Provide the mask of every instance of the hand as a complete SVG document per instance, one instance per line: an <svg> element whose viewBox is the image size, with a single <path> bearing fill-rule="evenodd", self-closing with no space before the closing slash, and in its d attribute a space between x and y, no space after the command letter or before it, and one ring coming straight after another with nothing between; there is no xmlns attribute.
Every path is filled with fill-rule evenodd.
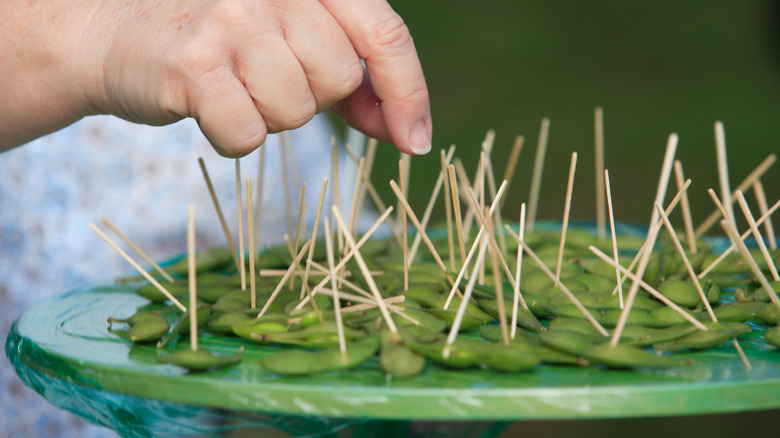
<svg viewBox="0 0 780 438"><path fill-rule="evenodd" d="M411 37L402 20L384 0L199 0L75 2L89 9L89 13L62 0L49 0L49 4L61 4L60 16L69 10L89 18L83 26L71 25L69 29L80 30L75 45L62 44L72 60L67 69L73 75L69 86L81 92L67 94L73 103L60 124L90 113L110 113L135 122L158 125L171 123L185 117L195 117L203 132L219 152L228 156L243 156L262 144L267 133L296 128L310 120L315 113L331 108L351 125L369 135L390 142L406 153L423 153L429 151L432 128L427 88ZM367 76L359 62L365 60ZM0 108L0 130L4 113Z"/></svg>

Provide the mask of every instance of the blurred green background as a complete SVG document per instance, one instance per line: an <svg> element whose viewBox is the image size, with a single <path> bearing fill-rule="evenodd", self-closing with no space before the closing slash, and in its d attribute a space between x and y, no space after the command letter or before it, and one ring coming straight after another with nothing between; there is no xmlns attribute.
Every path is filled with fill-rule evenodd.
<svg viewBox="0 0 780 438"><path fill-rule="evenodd" d="M521 202L527 201L541 118L550 117L551 129L538 218L556 219L562 216L567 174L572 151L579 154L571 218L594 218L594 193L593 114L595 106L604 107L606 164L611 176L617 220L644 223L649 219L668 134L679 133L678 157L693 183L690 190L694 221L699 223L714 207L705 190L718 187L713 123L720 119L725 125L732 188L769 154L780 150L780 8L775 1L714 0L705 2L541 1L500 1L476 2L429 0L391 0L392 7L403 16L412 33L430 88L434 127L434 155L413 159L411 179L413 207L423 209L439 168L438 150L454 143L470 174L476 167L480 144L488 128L497 131L493 157L497 173L501 174L515 136L524 134L526 141L504 214L516 218ZM393 198L386 182L398 174L395 164L374 169L374 181L388 200ZM780 197L780 166L776 165L764 180L770 204ZM389 146L380 148L378 163L395 163L398 151Z"/></svg>

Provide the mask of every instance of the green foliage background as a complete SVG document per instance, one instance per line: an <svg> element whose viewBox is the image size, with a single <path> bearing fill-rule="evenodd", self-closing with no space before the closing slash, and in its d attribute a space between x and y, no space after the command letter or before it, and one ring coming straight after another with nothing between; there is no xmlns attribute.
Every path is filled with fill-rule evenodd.
<svg viewBox="0 0 780 438"><path fill-rule="evenodd" d="M612 180L617 220L645 223L649 217L668 134L679 133L680 141L677 155L693 183L691 187L694 221L698 222L713 209L705 190L718 187L713 124L718 119L725 124L732 187L769 154L780 150L780 8L775 1L658 1L652 2L594 1L493 1L392 0L391 5L404 17L416 44L430 90L434 123L434 154L413 160L411 182L413 207L423 209L439 167L438 150L454 143L470 173L476 168L480 143L489 128L497 131L493 160L500 175L516 134L527 138L504 215L516 217L520 203L527 200L540 122L544 116L552 120L539 217L554 219L562 216L568 166L572 151L579 154L572 218L594 218L593 112L596 105L605 108L606 165ZM388 200L393 196L385 182L397 176L397 150L382 146L377 163L389 163L374 170L374 180ZM780 166L776 165L765 180L770 203L779 198Z"/></svg>

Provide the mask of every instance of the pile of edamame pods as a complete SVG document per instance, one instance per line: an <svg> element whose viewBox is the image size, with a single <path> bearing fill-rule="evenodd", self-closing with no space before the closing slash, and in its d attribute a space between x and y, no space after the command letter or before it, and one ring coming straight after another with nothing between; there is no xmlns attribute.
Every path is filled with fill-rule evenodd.
<svg viewBox="0 0 780 438"><path fill-rule="evenodd" d="M705 326L704 331L648 293L639 291L617 345L609 345L610 338L600 333L573 304L569 297L530 259L523 258L520 289L527 308L519 307L515 337L506 343L493 276L488 274L474 289L459 329L468 335L457 338L444 356L446 337L461 301L457 296L446 310L444 305L451 288L444 271L424 257L409 268L409 288L404 290L401 251L389 241L371 238L361 251L384 298L403 296L392 304L395 331L391 331L378 308L369 306L342 313L346 354L341 351L332 298L319 293L300 310L302 276L294 276L259 319L257 315L279 284L280 277L256 276L256 306L252 308L249 288L242 290L231 252L219 248L198 254L197 311L199 329L211 335L240 338L248 349L260 343L288 346L258 362L268 372L289 377L350 370L375 357L382 372L391 378L412 378L432 365L456 369L482 367L504 373L531 372L540 364L626 368L681 367L691 363L687 351L729 347L729 341L752 331L763 331L766 341L780 347L780 307L770 301L770 294L755 283L750 270L737 252L729 256L702 280L691 280L674 246L660 238L643 279ZM569 230L560 280L610 334L618 321L621 308L614 268L595 257L587 248L591 244L611 251L611 243L599 241L587 230ZM188 314L171 305L156 288L144 284L136 292L152 302L127 319L109 318L112 331L134 343L156 343L162 352L184 351L177 339L189 331ZM216 356L200 350L179 357L163 354L160 359L198 372L237 363L241 355ZM545 264L553 266L558 255L560 233L539 231L524 237ZM258 256L259 269L287 268L292 261L287 248L270 248ZM705 241L698 241L698 251L689 257L697 273L718 256ZM187 297L186 264L168 265L168 271L181 279L167 287L174 296ZM627 266L642 242L638 237L621 236L621 264ZM504 279L503 290L505 320L512 321L512 286ZM368 289L360 269L347 263L346 273L353 283ZM699 281L718 321L713 323L692 281ZM517 243L507 242L506 261L512 266ZM314 259L325 263L324 243L317 243ZM447 257L447 243L437 242L443 258ZM342 297L341 304L345 309L356 303ZM310 276L309 289L322 278ZM485 268L489 274L493 268L488 261ZM780 281L771 284L780 290Z"/></svg>

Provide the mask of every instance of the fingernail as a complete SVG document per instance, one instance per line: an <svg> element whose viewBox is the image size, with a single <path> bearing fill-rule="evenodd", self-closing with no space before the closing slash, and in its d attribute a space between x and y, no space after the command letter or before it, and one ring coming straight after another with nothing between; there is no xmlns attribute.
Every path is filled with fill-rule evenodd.
<svg viewBox="0 0 780 438"><path fill-rule="evenodd" d="M409 138L411 148L414 153L420 155L428 153L432 148L431 141L425 122L420 120L414 124L410 131Z"/></svg>

